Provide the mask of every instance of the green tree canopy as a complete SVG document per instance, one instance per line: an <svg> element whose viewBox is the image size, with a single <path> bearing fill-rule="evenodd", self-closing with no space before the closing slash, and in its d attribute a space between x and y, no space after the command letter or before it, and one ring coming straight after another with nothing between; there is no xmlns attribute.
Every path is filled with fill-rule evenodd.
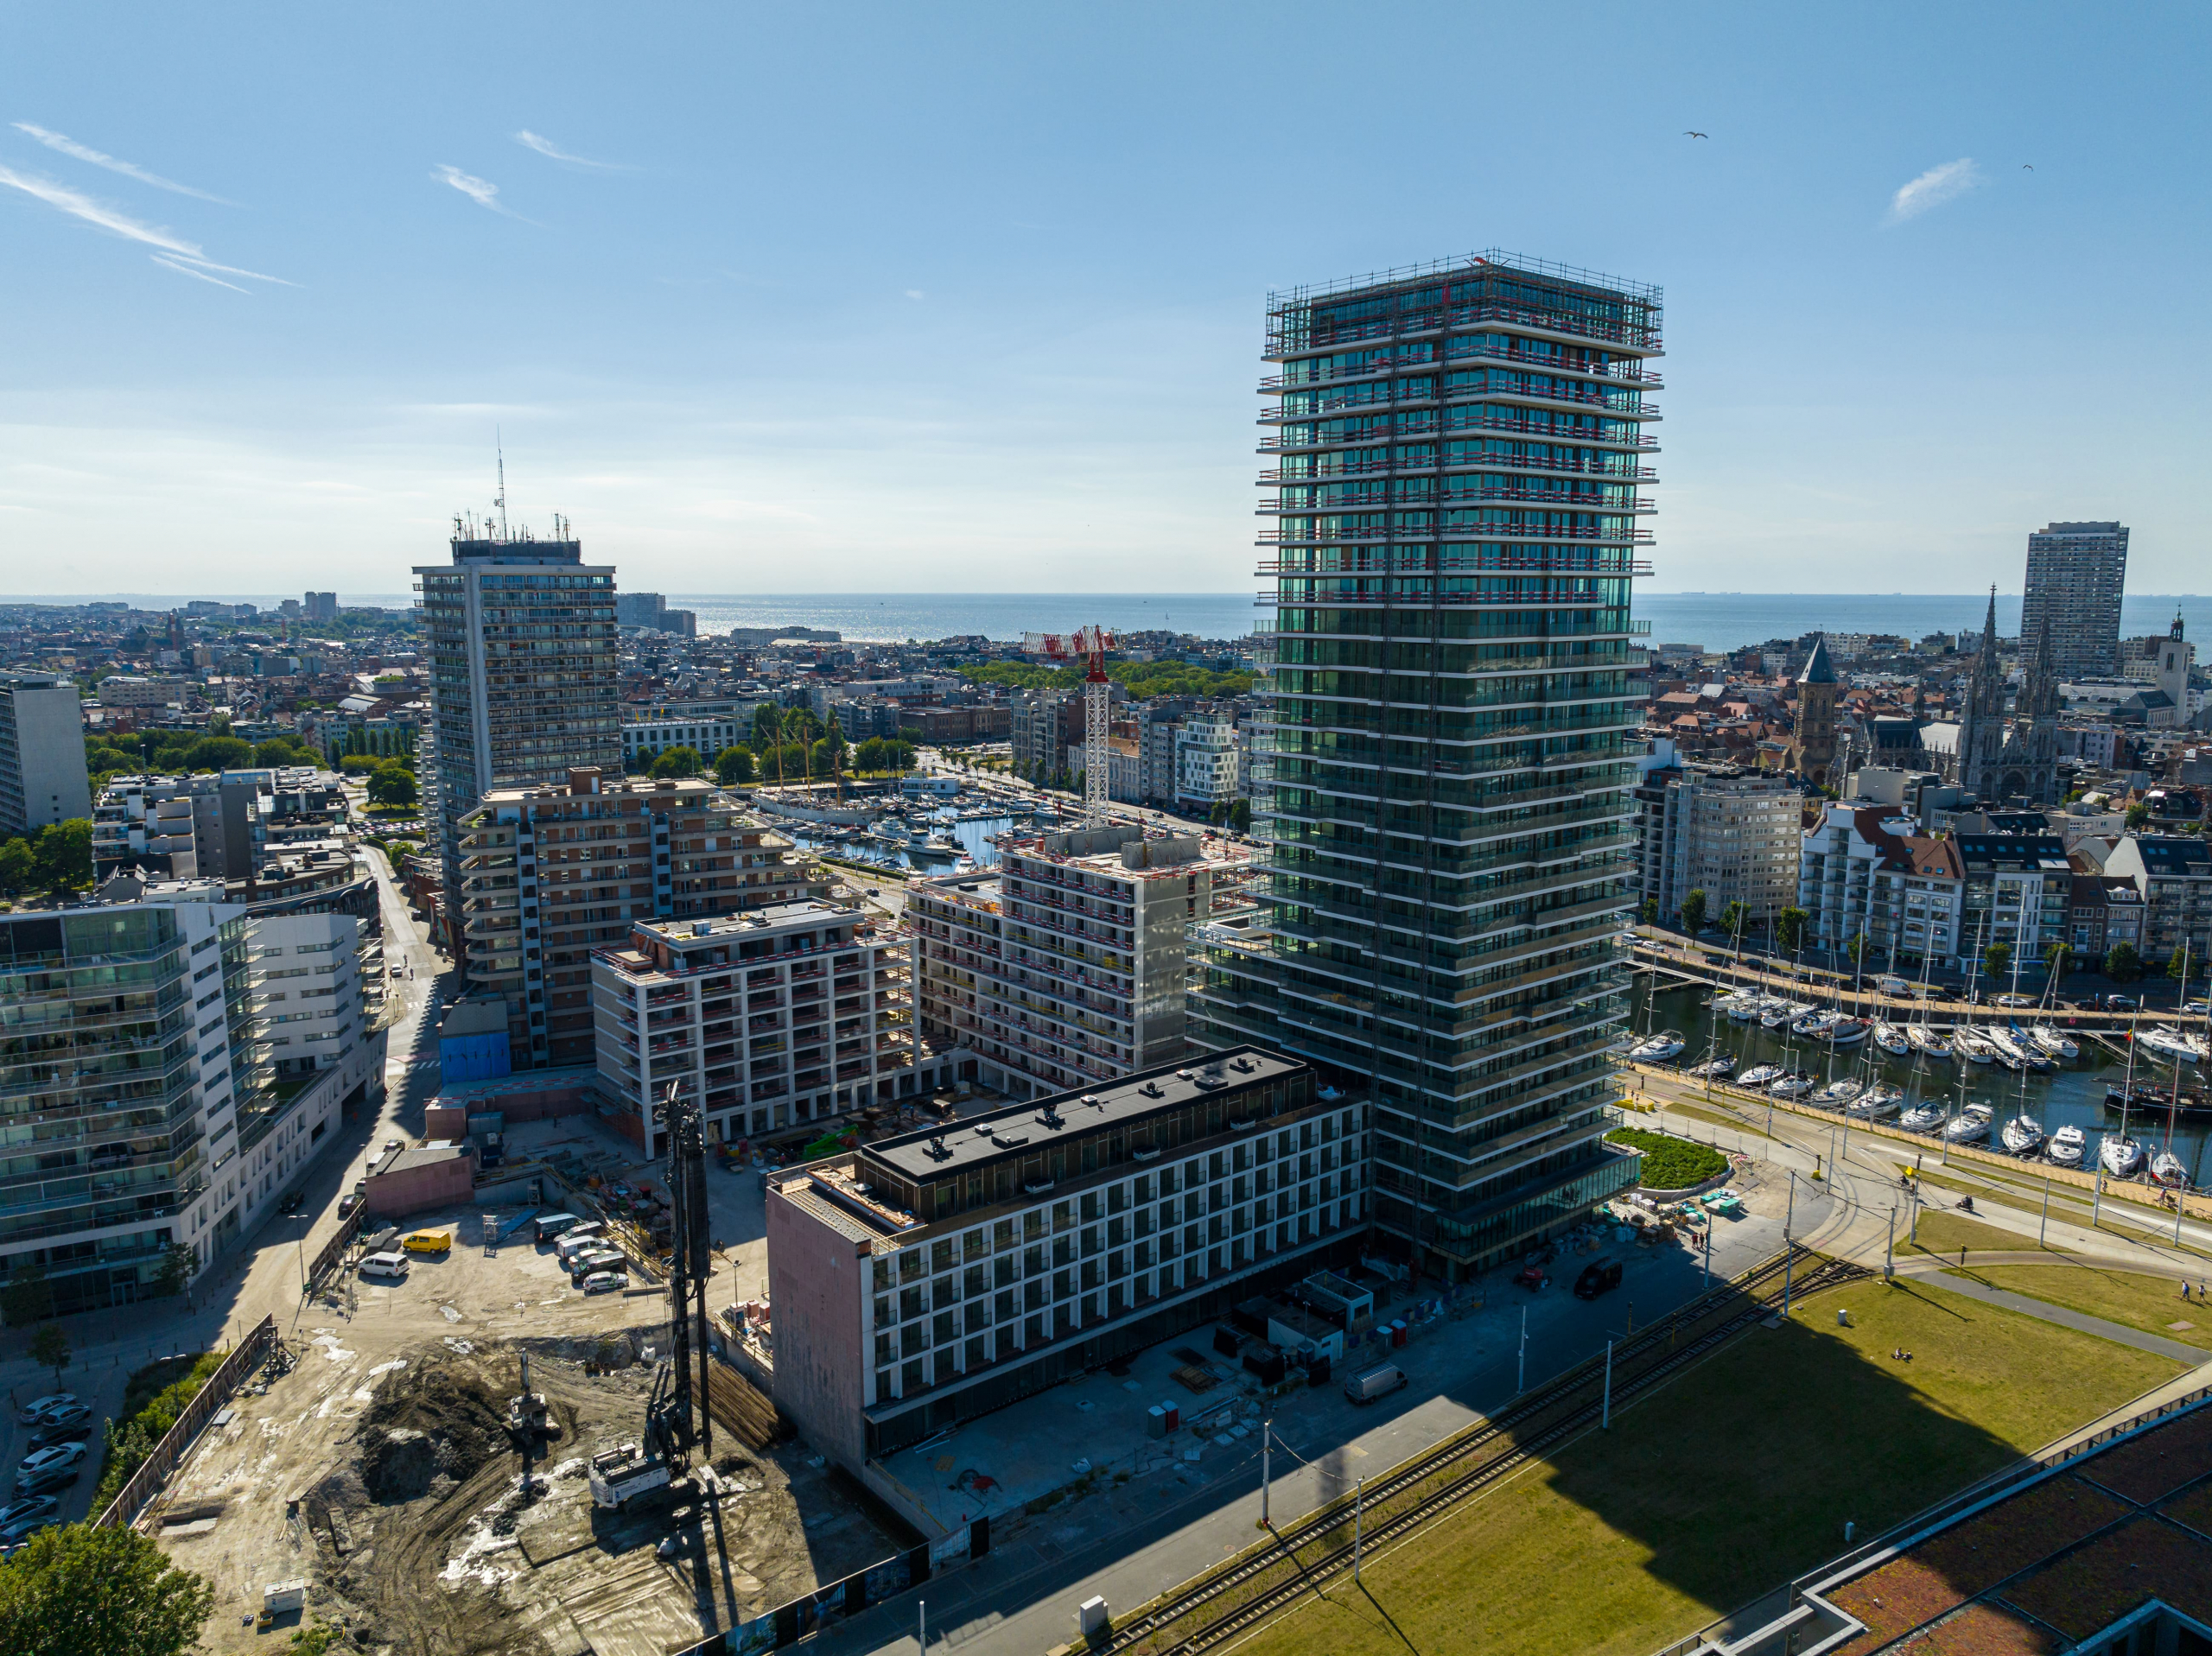
<svg viewBox="0 0 2212 1656"><path fill-rule="evenodd" d="M77 818L47 825L41 829L34 847L34 858L37 881L48 890L56 891L77 891L89 885L92 878L92 845L93 827L88 819Z"/></svg>
<svg viewBox="0 0 2212 1656"><path fill-rule="evenodd" d="M2113 981L2125 983L2138 980L2143 974L2143 967L2139 953L2133 945L2124 942L2112 945L2106 953L2103 962L2103 974Z"/></svg>
<svg viewBox="0 0 2212 1656"><path fill-rule="evenodd" d="M172 1565L153 1540L128 1527L96 1528L79 1524L40 1532L0 1566L0 1648L16 1656L181 1656L194 1648L213 1602L213 1590L200 1577Z"/></svg>
<svg viewBox="0 0 2212 1656"><path fill-rule="evenodd" d="M0 896L13 897L29 888L36 879L36 860L31 842L21 838L11 838L0 842Z"/></svg>
<svg viewBox="0 0 2212 1656"><path fill-rule="evenodd" d="M1809 920L1808 911L1796 906L1785 906L1777 914L1774 929L1777 948L1793 954L1802 946Z"/></svg>
<svg viewBox="0 0 2212 1656"><path fill-rule="evenodd" d="M387 760L369 774L367 784L368 797L372 803L410 807L416 803L419 796L419 787L414 774L395 761Z"/></svg>
<svg viewBox="0 0 2212 1656"><path fill-rule="evenodd" d="M1741 901L1731 900L1723 911L1719 923L1720 930L1732 938L1739 935L1747 920L1747 911Z"/></svg>
<svg viewBox="0 0 2212 1656"><path fill-rule="evenodd" d="M192 744L184 757L186 765L194 771L216 771L249 768L255 764L254 749L251 744L228 735L211 734Z"/></svg>
<svg viewBox="0 0 2212 1656"><path fill-rule="evenodd" d="M1992 978L2001 977L2009 970L2012 954L2012 945L2002 942L1990 943L1984 951L1983 968L1985 974Z"/></svg>
<svg viewBox="0 0 2212 1656"><path fill-rule="evenodd" d="M2189 955L2185 946L2176 946L2167 963L2165 975L2171 979L2181 980L2184 978L2189 969Z"/></svg>
<svg viewBox="0 0 2212 1656"><path fill-rule="evenodd" d="M741 745L734 745L722 750L714 761L716 781L724 786L740 786L752 784L756 778L755 757L750 749Z"/></svg>
<svg viewBox="0 0 2212 1656"><path fill-rule="evenodd" d="M656 779L696 777L703 767L702 758L696 749L688 746L673 746L661 752L650 766L649 775Z"/></svg>
<svg viewBox="0 0 2212 1656"><path fill-rule="evenodd" d="M1680 908L1680 917L1683 929L1694 936L1702 930L1707 916L1707 898L1702 888L1692 888L1682 898Z"/></svg>

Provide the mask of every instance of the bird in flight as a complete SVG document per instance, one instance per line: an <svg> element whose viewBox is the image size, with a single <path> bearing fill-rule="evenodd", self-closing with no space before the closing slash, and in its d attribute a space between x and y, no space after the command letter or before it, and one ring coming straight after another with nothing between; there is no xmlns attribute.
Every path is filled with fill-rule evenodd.
<svg viewBox="0 0 2212 1656"><path fill-rule="evenodd" d="M2023 163L2023 170L2034 170L2033 164Z"/></svg>
<svg viewBox="0 0 2212 1656"><path fill-rule="evenodd" d="M1708 138L1709 135L1702 131L1687 130L1682 135L1700 139Z"/></svg>

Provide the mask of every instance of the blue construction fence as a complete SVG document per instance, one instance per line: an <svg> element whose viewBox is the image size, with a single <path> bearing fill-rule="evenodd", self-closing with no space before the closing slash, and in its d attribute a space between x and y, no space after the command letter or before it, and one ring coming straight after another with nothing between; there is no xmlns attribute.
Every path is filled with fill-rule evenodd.
<svg viewBox="0 0 2212 1656"><path fill-rule="evenodd" d="M930 1580L986 1556L989 1549L989 1520L976 1519L937 1540L869 1566L835 1583L819 1589L699 1643L678 1656L759 1656L794 1645L824 1629L838 1618L849 1618Z"/></svg>

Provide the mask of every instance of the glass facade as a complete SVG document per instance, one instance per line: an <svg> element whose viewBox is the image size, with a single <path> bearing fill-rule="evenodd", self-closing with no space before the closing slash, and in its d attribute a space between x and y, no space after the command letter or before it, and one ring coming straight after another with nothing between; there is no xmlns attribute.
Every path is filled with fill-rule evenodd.
<svg viewBox="0 0 2212 1656"><path fill-rule="evenodd" d="M234 923L195 955L170 908L132 906L67 914L35 914L0 922L0 1268L2 1283L26 1267L45 1272L59 1311L111 1304L128 1296L118 1285L152 1283L182 1210L207 1184L194 999L212 1004L245 980L243 923Z"/></svg>
<svg viewBox="0 0 2212 1656"><path fill-rule="evenodd" d="M1203 934L1192 1035L1209 1049L1250 1042L1302 1056L1361 1081L1373 1100L1375 1221L1431 1270L1454 1276L1522 1250L1634 1181L1637 1159L1604 1145L1614 1075L1606 1048L1624 1011L1615 935L1633 899L1635 828L1630 591L1648 513L1661 309L1657 289L1496 254L1269 300L1264 485L1273 645L1265 714L1253 741L1253 809L1268 849L1269 920L1257 935Z"/></svg>

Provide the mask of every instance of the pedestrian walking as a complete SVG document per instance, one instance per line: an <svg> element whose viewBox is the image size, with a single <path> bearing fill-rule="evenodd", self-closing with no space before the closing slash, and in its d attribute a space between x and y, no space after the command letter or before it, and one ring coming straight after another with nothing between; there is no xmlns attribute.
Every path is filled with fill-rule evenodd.
<svg viewBox="0 0 2212 1656"><path fill-rule="evenodd" d="M2186 1302L2190 1301L2191 1297L2190 1285L2185 1279L2182 1285L2181 1298Z"/></svg>

